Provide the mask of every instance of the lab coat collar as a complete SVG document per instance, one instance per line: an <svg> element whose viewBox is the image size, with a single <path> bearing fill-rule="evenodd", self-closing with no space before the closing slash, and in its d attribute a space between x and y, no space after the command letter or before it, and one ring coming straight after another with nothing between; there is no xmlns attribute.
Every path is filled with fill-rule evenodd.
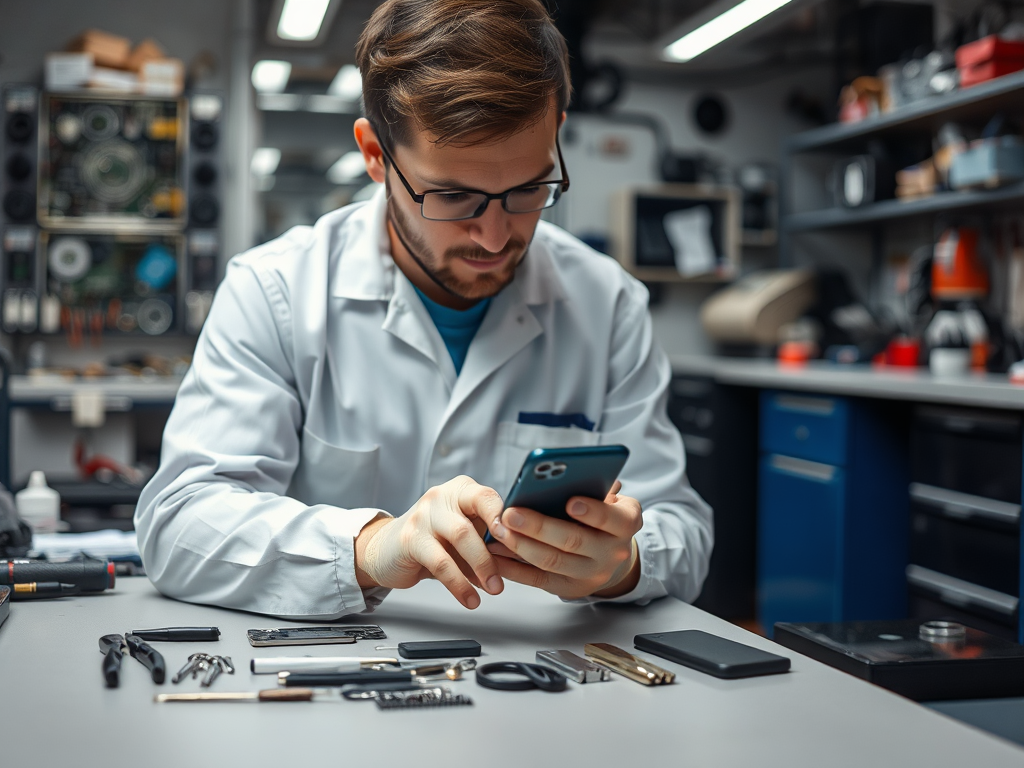
<svg viewBox="0 0 1024 768"><path fill-rule="evenodd" d="M396 290L396 275L399 271L392 258L386 224L386 192L382 186L371 200L354 211L339 225L342 229L341 236L333 239L338 250L331 259L336 265L331 291L333 297L360 300L377 300L390 301ZM505 293L513 286L517 286L520 300L528 305L538 305L565 299L566 295L547 244L535 236L523 261L518 268L513 283L501 293ZM492 306L488 314L494 314L496 307Z"/></svg>

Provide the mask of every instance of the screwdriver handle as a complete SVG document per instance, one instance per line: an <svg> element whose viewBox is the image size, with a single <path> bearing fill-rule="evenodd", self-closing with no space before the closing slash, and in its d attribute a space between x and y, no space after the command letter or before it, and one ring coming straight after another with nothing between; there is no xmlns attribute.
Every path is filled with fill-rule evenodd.
<svg viewBox="0 0 1024 768"><path fill-rule="evenodd" d="M312 701L314 696L314 691L310 688L283 688L279 689L273 689L263 690L258 693L258 701Z"/></svg>

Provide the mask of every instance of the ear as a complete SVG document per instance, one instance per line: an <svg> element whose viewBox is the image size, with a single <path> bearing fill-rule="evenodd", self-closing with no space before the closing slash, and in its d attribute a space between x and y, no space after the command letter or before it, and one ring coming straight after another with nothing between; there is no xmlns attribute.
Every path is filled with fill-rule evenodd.
<svg viewBox="0 0 1024 768"><path fill-rule="evenodd" d="M383 155L380 142L370 122L365 118L360 118L355 121L353 129L355 139L363 156L368 174L372 180L378 183L384 183L386 172Z"/></svg>
<svg viewBox="0 0 1024 768"><path fill-rule="evenodd" d="M564 123L567 117L567 113L566 111L562 111L559 120L558 125L559 129Z"/></svg>

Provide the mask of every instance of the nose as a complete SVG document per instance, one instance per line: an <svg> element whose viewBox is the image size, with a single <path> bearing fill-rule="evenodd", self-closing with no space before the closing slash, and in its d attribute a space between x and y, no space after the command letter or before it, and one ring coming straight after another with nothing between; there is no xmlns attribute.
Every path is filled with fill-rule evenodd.
<svg viewBox="0 0 1024 768"><path fill-rule="evenodd" d="M503 209L500 200L491 200L484 212L479 218L469 220L469 234L471 239L482 248L491 253L498 253L505 247L511 237L512 229L509 214Z"/></svg>

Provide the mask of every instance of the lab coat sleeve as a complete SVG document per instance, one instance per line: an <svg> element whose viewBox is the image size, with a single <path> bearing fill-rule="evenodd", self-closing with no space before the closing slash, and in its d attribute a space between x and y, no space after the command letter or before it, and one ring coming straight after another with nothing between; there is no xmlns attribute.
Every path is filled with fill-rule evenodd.
<svg viewBox="0 0 1024 768"><path fill-rule="evenodd" d="M135 516L140 552L149 577L162 594L182 600L291 618L327 619L366 610L381 600L387 590L373 590L364 595L357 583L354 567L354 538L365 524L383 512L376 509L344 509L327 505L308 506L285 495L298 462L303 410L296 387L289 346L291 316L286 293L272 272L256 271L247 259L232 260L196 349L193 365L184 379L164 433L160 467L142 493Z"/></svg>
<svg viewBox="0 0 1024 768"><path fill-rule="evenodd" d="M623 485L621 493L639 500L643 509L643 525L636 537L640 562L640 579L636 589L612 601L645 603L667 594L690 603L698 597L707 572L713 544L712 510L691 487L685 473L685 454L680 434L667 417L667 402L671 371L667 356L654 340L645 287L630 279L619 299L612 338L607 396L600 426L603 444L625 444L631 452L620 478ZM588 598L583 602L597 602L598 598Z"/></svg>

